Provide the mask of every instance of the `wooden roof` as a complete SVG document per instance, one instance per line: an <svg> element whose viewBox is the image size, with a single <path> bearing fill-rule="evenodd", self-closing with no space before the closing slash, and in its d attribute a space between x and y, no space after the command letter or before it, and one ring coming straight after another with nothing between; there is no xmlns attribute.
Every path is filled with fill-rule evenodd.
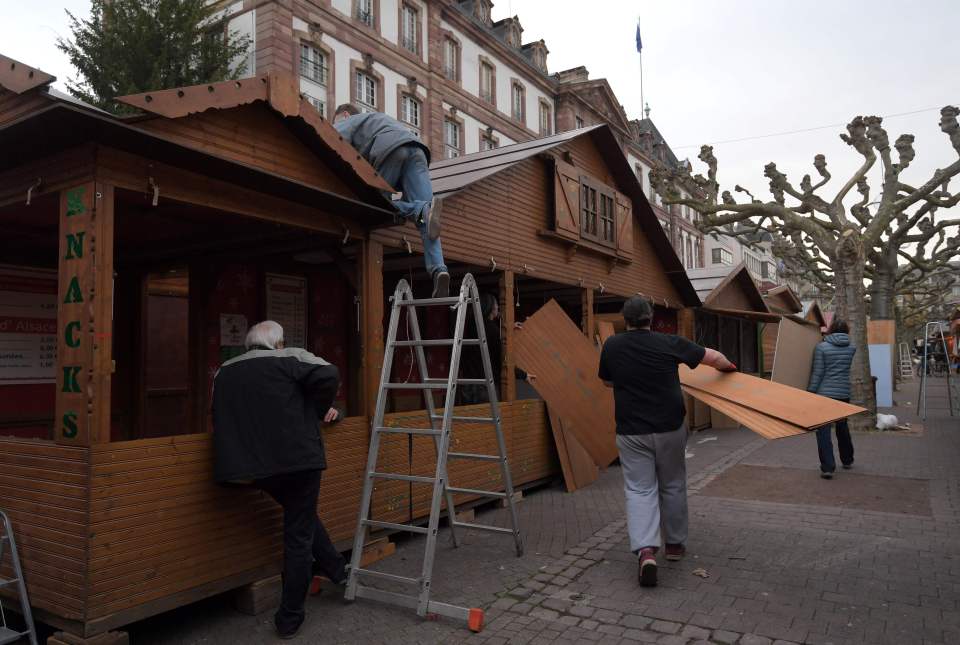
<svg viewBox="0 0 960 645"><path fill-rule="evenodd" d="M0 86L18 94L21 94L37 87L44 87L55 81L56 77L35 68L30 67L13 59L0 54Z"/></svg>
<svg viewBox="0 0 960 645"><path fill-rule="evenodd" d="M35 73L33 85L22 80L30 74L13 61L4 63L0 72L0 93L17 94L25 106L10 119L0 119L0 148L6 153L0 157L0 172L88 142L96 142L171 165L350 218L367 227L393 225L395 212L384 192L393 190L374 170L297 91L294 78L281 74L122 97L127 105L146 106L152 115L145 118L120 118L48 87L52 77ZM255 160L246 163L152 126L161 118L177 125L179 118L200 111L226 110L258 101L271 109L263 114L272 114L290 131L290 136L302 142L313 154L319 167L327 168L348 190L334 190L283 174Z"/></svg>
<svg viewBox="0 0 960 645"><path fill-rule="evenodd" d="M799 298L788 285L781 285L767 291L764 296L769 308L780 313L791 313L795 314L803 311L803 305Z"/></svg>
<svg viewBox="0 0 960 645"><path fill-rule="evenodd" d="M715 278L719 277L715 268L693 269L687 272L694 283L706 282L714 285L703 300L704 309L715 309L724 313L732 311L747 311L767 313L771 312L748 271L745 264L741 264L733 268L717 283L711 283ZM701 285L697 285L698 291L702 290Z"/></svg>
<svg viewBox="0 0 960 645"><path fill-rule="evenodd" d="M699 306L701 302L670 242L652 209L634 172L630 167L615 136L608 125L604 124L563 132L554 135L455 158L434 162L430 168L435 195L447 196L470 187L517 164L579 138L588 138L600 152L619 190L632 199L634 215L638 218L641 228L653 247L666 275L682 298L684 306Z"/></svg>

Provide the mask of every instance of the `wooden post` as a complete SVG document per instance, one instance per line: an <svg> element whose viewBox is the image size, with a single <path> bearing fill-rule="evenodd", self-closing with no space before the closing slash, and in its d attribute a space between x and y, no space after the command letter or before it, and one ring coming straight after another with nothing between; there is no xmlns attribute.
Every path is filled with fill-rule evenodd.
<svg viewBox="0 0 960 645"><path fill-rule="evenodd" d="M57 442L72 445L81 445L110 440L110 385L112 370L113 248L113 187L93 182L88 182L63 190L60 195L59 286L56 421L55 438Z"/></svg>
<svg viewBox="0 0 960 645"><path fill-rule="evenodd" d="M363 414L372 419L375 409L384 354L383 322L384 318L383 251L382 243L368 239L361 244L361 279L362 335L361 342L364 391L363 400Z"/></svg>
<svg viewBox="0 0 960 645"><path fill-rule="evenodd" d="M581 325L584 334L592 341L595 326L594 319L594 292L592 288L585 288L581 290L581 306L582 310Z"/></svg>
<svg viewBox="0 0 960 645"><path fill-rule="evenodd" d="M501 321L503 332L502 349L503 355L501 376L501 401L507 402L514 401L516 397L515 356L513 335L515 322L514 291L515 276L513 271L507 270L500 275L499 290Z"/></svg>
<svg viewBox="0 0 960 645"><path fill-rule="evenodd" d="M689 307L678 310L677 314L678 322L678 335L682 336L690 340L695 340L695 309Z"/></svg>

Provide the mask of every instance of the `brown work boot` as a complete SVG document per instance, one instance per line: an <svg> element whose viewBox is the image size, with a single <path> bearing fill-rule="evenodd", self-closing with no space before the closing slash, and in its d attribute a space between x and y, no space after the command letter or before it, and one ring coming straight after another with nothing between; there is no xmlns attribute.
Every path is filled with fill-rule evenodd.
<svg viewBox="0 0 960 645"><path fill-rule="evenodd" d="M640 586L645 587L653 587L657 586L657 564L653 548L645 548L640 550L638 561L638 578Z"/></svg>

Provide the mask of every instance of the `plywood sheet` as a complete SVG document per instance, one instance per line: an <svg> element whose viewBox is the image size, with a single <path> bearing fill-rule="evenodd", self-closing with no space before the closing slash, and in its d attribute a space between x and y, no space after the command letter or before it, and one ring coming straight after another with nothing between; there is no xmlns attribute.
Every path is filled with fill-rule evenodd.
<svg viewBox="0 0 960 645"><path fill-rule="evenodd" d="M808 386L812 365L814 350L821 340L821 336L818 328L810 325L802 325L785 318L777 327L776 347L774 356L771 380L786 385L803 390Z"/></svg>
<svg viewBox="0 0 960 645"><path fill-rule="evenodd" d="M565 484L568 492L574 492L577 488L575 478L568 454L566 442L559 418L553 409L547 406L547 410L550 421L551 431L553 436L557 451Z"/></svg>
<svg viewBox="0 0 960 645"><path fill-rule="evenodd" d="M754 432L768 439L776 439L807 433L806 429L774 418L729 401L711 395L705 392L692 388L684 387L687 393L711 407L713 411L735 421Z"/></svg>
<svg viewBox="0 0 960 645"><path fill-rule="evenodd" d="M616 333L613 323L606 321L598 321L597 324L598 334L600 338L601 346L605 341Z"/></svg>
<svg viewBox="0 0 960 645"><path fill-rule="evenodd" d="M569 318L555 301L551 300L525 322L523 328L515 332L517 347L517 365L529 373L537 374L536 389L547 403L563 420L567 436L574 436L599 467L606 467L617 457L613 393L597 376L599 356L595 346Z"/></svg>
<svg viewBox="0 0 960 645"><path fill-rule="evenodd" d="M587 486L595 482L599 476L599 470L590 455L579 443L573 435L565 430L563 421L548 405L548 414L559 457L567 491L571 492Z"/></svg>
<svg viewBox="0 0 960 645"><path fill-rule="evenodd" d="M725 373L708 366L702 365L693 370L684 365L679 365L680 384L740 405L803 428L816 428L831 422L863 412L863 408L749 375L736 372Z"/></svg>
<svg viewBox="0 0 960 645"><path fill-rule="evenodd" d="M867 333L869 345L878 344L892 345L896 343L895 320L870 320L868 323Z"/></svg>

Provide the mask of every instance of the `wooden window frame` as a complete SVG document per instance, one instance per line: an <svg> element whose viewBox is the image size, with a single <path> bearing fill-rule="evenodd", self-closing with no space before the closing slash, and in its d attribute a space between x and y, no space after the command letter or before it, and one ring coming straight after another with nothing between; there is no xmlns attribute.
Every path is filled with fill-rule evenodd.
<svg viewBox="0 0 960 645"><path fill-rule="evenodd" d="M614 188L607 185L590 176L580 175L580 230L581 238L602 246L617 249L617 227L616 194ZM594 191L597 197L594 211L596 232L591 232L588 228L586 201L588 193L588 189ZM608 218L604 219L602 215L602 205L605 199L609 200L610 209ZM610 238L606 239L604 232L604 221L610 222Z"/></svg>
<svg viewBox="0 0 960 645"><path fill-rule="evenodd" d="M373 15L372 18L372 24L368 24L360 19L360 4L361 0L352 0L351 7L351 18L359 25L361 29L367 30L376 33L378 36L381 32L380 11L380 0L369 0L370 2Z"/></svg>
<svg viewBox="0 0 960 645"><path fill-rule="evenodd" d="M423 11L423 7L409 0L401 0L398 4L398 21L397 44L401 51L408 55L415 56L420 60L423 56L423 30L422 25ZM403 41L404 9L406 8L412 9L415 13L416 19L416 24L414 36L415 40L415 49L409 49Z"/></svg>
<svg viewBox="0 0 960 645"><path fill-rule="evenodd" d="M526 127L526 88L520 80L512 77L510 87L510 114L512 120ZM521 111L519 116L515 113L514 94L518 88L521 93Z"/></svg>
<svg viewBox="0 0 960 645"><path fill-rule="evenodd" d="M357 93L357 74L362 73L377 81L376 98L378 104L374 107L376 111L383 112L385 105L384 80L383 76L375 71L372 66L366 66L362 61L352 60L350 66L350 75L349 79L350 87L350 99L353 104L358 107L362 106L369 107L368 105L360 102Z"/></svg>
<svg viewBox="0 0 960 645"><path fill-rule="evenodd" d="M575 129L581 129L586 126L585 125L583 120L581 116L579 115L575 115Z"/></svg>
<svg viewBox="0 0 960 645"><path fill-rule="evenodd" d="M481 129L479 132L479 151L481 152L485 151L483 145L485 141L491 141L494 145L493 150L500 147L500 139L490 132L489 135L486 129Z"/></svg>
<svg viewBox="0 0 960 645"><path fill-rule="evenodd" d="M538 101L539 108L538 119L538 129L541 137L545 137L553 135L553 128L552 109L548 101L541 98ZM547 117L546 122L546 130L544 130L543 117L545 111Z"/></svg>
<svg viewBox="0 0 960 645"><path fill-rule="evenodd" d="M300 45L306 45L323 53L327 59L327 82L324 86L326 90L326 96L322 97L326 108L326 114L320 114L325 118L332 120L333 114L330 112L336 108L335 77L335 52L329 47L304 32L297 31L294 35L299 38ZM305 77L309 82L316 83L311 78ZM321 97L310 96L315 99L320 99Z"/></svg>
<svg viewBox="0 0 960 645"><path fill-rule="evenodd" d="M447 143L446 132L446 124L448 121L456 124L459 128L458 147L456 148L458 152L458 156L464 156L465 152L465 136L466 132L465 123L463 119L448 113L443 116L442 133L443 155L443 159L450 159L455 157L448 156L448 149L452 147Z"/></svg>
<svg viewBox="0 0 960 645"><path fill-rule="evenodd" d="M397 91L397 119L406 126L414 130L422 140L424 130L424 115L425 117L424 105L425 99L409 88L398 84ZM419 118L420 124L415 126L402 118L402 107L404 98L411 98L419 104Z"/></svg>
<svg viewBox="0 0 960 645"><path fill-rule="evenodd" d="M443 77L447 80L462 86L462 43L453 33L447 30L442 30L441 65L442 69L441 72ZM447 43L453 43L456 59L453 70L448 70L446 63ZM447 74L448 71L452 71L455 75L452 77Z"/></svg>
<svg viewBox="0 0 960 645"><path fill-rule="evenodd" d="M496 80L497 73L496 66L491 59L481 54L478 57L478 96L481 101L492 106L496 107L497 103ZM490 94L488 98L483 95L483 68L485 64L491 68L491 79Z"/></svg>

